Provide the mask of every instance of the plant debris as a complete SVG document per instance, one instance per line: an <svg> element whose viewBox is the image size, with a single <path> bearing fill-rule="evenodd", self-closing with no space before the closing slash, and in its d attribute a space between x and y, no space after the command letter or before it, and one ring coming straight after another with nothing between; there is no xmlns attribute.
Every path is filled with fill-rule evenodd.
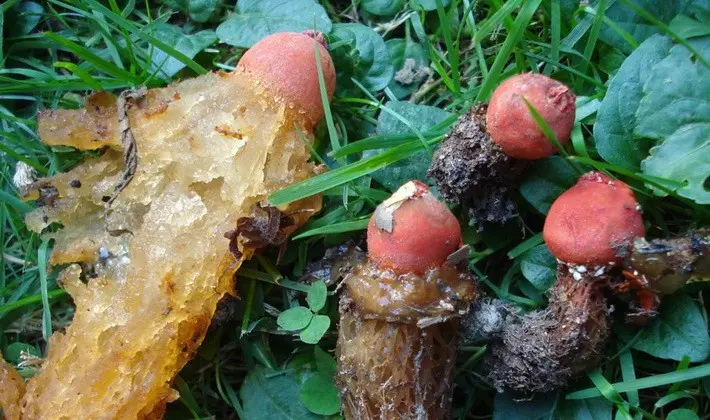
<svg viewBox="0 0 710 420"><path fill-rule="evenodd" d="M118 120L119 134L124 155L124 169L120 181L116 186L114 191L105 204L106 208L109 208L117 196L133 179L138 163L138 155L135 137L131 128L128 116L128 108L132 102L142 101L145 97L147 91L145 87L134 90L126 90L121 92L118 97L116 107L118 115Z"/></svg>
<svg viewBox="0 0 710 420"><path fill-rule="evenodd" d="M270 246L283 244L294 225L294 219L280 211L276 208L271 206L264 206L257 204L252 210L252 215L238 219L236 229L225 233L225 238L230 239L229 246L230 250L236 258L241 258L243 254L242 249L247 248L253 251Z"/></svg>

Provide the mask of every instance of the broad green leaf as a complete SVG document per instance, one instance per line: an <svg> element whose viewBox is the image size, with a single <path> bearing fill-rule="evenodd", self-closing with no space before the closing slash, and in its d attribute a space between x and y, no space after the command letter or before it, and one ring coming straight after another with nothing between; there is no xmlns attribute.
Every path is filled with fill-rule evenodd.
<svg viewBox="0 0 710 420"><path fill-rule="evenodd" d="M317 369L321 373L330 376L334 375L337 369L336 363L332 356L318 346L314 346L314 357Z"/></svg>
<svg viewBox="0 0 710 420"><path fill-rule="evenodd" d="M557 262L555 258L544 244L535 247L524 253L520 259L520 266L523 276L540 291L546 291L556 280L556 275Z"/></svg>
<svg viewBox="0 0 710 420"><path fill-rule="evenodd" d="M611 420L612 416L612 406L609 402L602 398L591 398L593 399L575 400L570 400L560 399L557 406L555 418L561 420Z"/></svg>
<svg viewBox="0 0 710 420"><path fill-rule="evenodd" d="M619 27L627 32L639 42L643 42L652 35L662 33L662 29L639 15L631 8L626 5L621 1L616 1L612 4L607 10L605 14L608 19L616 23ZM667 24L687 7L689 0L683 0L665 1L649 0L630 0L662 22ZM601 27L600 38L601 40L629 54L632 49L628 43L612 28L607 25Z"/></svg>
<svg viewBox="0 0 710 420"><path fill-rule="evenodd" d="M210 30L205 30L192 34L185 33L181 28L174 25L164 24L159 24L155 26L153 35L161 41L190 58L193 58L200 52L217 41L217 38L214 32ZM173 76L187 65L178 60L159 48L152 49L152 61L151 68L153 72L160 68L160 74L169 77Z"/></svg>
<svg viewBox="0 0 710 420"><path fill-rule="evenodd" d="M22 1L6 12L12 18L8 20L9 31L9 35L14 36L21 36L29 34L38 24L41 19L44 12L43 8L39 3L30 1Z"/></svg>
<svg viewBox="0 0 710 420"><path fill-rule="evenodd" d="M426 105L412 104L408 102L398 101L391 101L385 104L390 112L382 110L378 118L377 134L381 136L391 136L403 134L414 134L410 126L421 132L427 131L451 116L450 112L440 108ZM408 123L405 123L393 114L396 114Z"/></svg>
<svg viewBox="0 0 710 420"><path fill-rule="evenodd" d="M222 4L223 0L164 0L164 3L179 10L187 15L193 21L202 23L207 21L211 18L218 6Z"/></svg>
<svg viewBox="0 0 710 420"><path fill-rule="evenodd" d="M534 162L529 170L527 170L519 188L521 195L538 211L543 214L547 214L550 207L556 198L574 184L578 175L566 160L559 156L555 155Z"/></svg>
<svg viewBox="0 0 710 420"><path fill-rule="evenodd" d="M509 420L513 419L520 420L536 420L549 419L553 414L555 405L556 397L554 393L548 394L536 394L531 399L525 400L521 400L510 393L496 393L494 401L494 405L493 420Z"/></svg>
<svg viewBox="0 0 710 420"><path fill-rule="evenodd" d="M694 16L701 22L706 23L710 23L710 0L693 0L686 11L688 15Z"/></svg>
<svg viewBox="0 0 710 420"><path fill-rule="evenodd" d="M339 392L333 381L333 377L321 373L317 373L309 378L303 385L299 393L301 401L311 412L322 415L332 415L340 412L340 399Z"/></svg>
<svg viewBox="0 0 710 420"><path fill-rule="evenodd" d="M391 16L398 12L403 6L403 0L363 0L360 4L363 10L371 14L381 16Z"/></svg>
<svg viewBox="0 0 710 420"><path fill-rule="evenodd" d="M312 284L307 294L306 300L311 310L315 313L319 311L325 306L327 295L327 286L322 280L318 280Z"/></svg>
<svg viewBox="0 0 710 420"><path fill-rule="evenodd" d="M412 0L412 5L427 11L433 11L437 9L437 0ZM451 0L439 0L444 7L449 6Z"/></svg>
<svg viewBox="0 0 710 420"><path fill-rule="evenodd" d="M641 330L638 339L634 344L633 348L647 353L659 358L681 361L687 354L692 362L699 362L705 360L710 352L710 340L706 323L698 306L690 297L683 293L678 293L663 299L658 318L652 321L649 326ZM633 328L625 325L617 327L617 331L626 339L631 339L636 333Z"/></svg>
<svg viewBox="0 0 710 420"><path fill-rule="evenodd" d="M301 340L305 343L310 344L317 344L323 336L327 331L330 326L330 317L323 315L314 315L310 323L305 329L300 332L299 336Z"/></svg>
<svg viewBox="0 0 710 420"><path fill-rule="evenodd" d="M638 169L642 160L647 156L649 149L655 144L654 140L639 138L634 138L633 133L636 123L636 112L643 95L643 87L646 81L651 75L653 65L659 62L666 57L672 46L672 42L667 38L656 34L644 42L626 59L612 80L604 98L598 110L596 122L594 126L594 136L598 152L605 161L615 165L630 169Z"/></svg>
<svg viewBox="0 0 710 420"><path fill-rule="evenodd" d="M423 150L409 158L400 161L372 173L372 177L390 191L394 191L407 181L415 179L424 180L431 161L428 152ZM387 109L401 117L417 130L423 133L452 115L448 112L433 106L412 104L407 102L391 101L386 104ZM377 134L381 136L390 136L413 133L410 127L389 112L382 110L378 118ZM363 158L368 158L382 153L385 149L375 149L363 152Z"/></svg>
<svg viewBox="0 0 710 420"><path fill-rule="evenodd" d="M641 164L641 168L645 174L688 183L677 192L701 204L710 204L710 192L707 185L710 172L710 70L692 57L692 55L684 46L676 45L670 51L667 57L654 66L644 86L644 95L640 102L636 115L637 119L635 135L660 140L660 144L651 150L649 158ZM710 37L693 39L689 41L702 56L710 58Z"/></svg>
<svg viewBox="0 0 710 420"><path fill-rule="evenodd" d="M680 37L685 38L690 38L710 35L710 23L697 21L685 15L679 15L671 21L670 26L671 30Z"/></svg>
<svg viewBox="0 0 710 420"><path fill-rule="evenodd" d="M256 367L246 377L240 390L240 394L243 405L244 418L251 420L313 420L322 419L318 415L311 413L301 402L299 396L301 385L293 373L287 373L271 376L266 374L271 372L261 367Z"/></svg>
<svg viewBox="0 0 710 420"><path fill-rule="evenodd" d="M308 30L315 30L327 33L331 31L332 23L325 10L319 4L312 0L239 0L234 11L215 31L221 42L243 48L248 48L266 36L279 32L300 32Z"/></svg>
<svg viewBox="0 0 710 420"><path fill-rule="evenodd" d="M710 122L686 125L665 139L665 141L651 150L651 154L642 164L642 168L645 174L677 181L685 181L687 185L677 190L680 195L691 199L700 204L710 204L710 191L707 187L710 183Z"/></svg>
<svg viewBox="0 0 710 420"><path fill-rule="evenodd" d="M698 420L699 418L697 413L689 409L684 409L676 409L670 412L666 418L666 420Z"/></svg>
<svg viewBox="0 0 710 420"><path fill-rule="evenodd" d="M390 55L395 72L394 77L390 82L388 86L397 99L401 99L409 95L418 88L421 83L426 80L429 63L428 55L425 49L419 43L399 38L387 40L386 45Z"/></svg>
<svg viewBox="0 0 710 420"><path fill-rule="evenodd" d="M306 328L313 319L313 314L307 307L298 306L289 309L283 312L278 316L277 323L282 329L290 331L297 331Z"/></svg>
<svg viewBox="0 0 710 420"><path fill-rule="evenodd" d="M654 65L643 85L643 97L636 112L637 124L635 134L648 138L661 139L671 135L684 125L701 122L710 122L710 70L701 63L694 59L691 52L681 45L675 45L663 60ZM689 43L704 57L710 59L710 37L690 40Z"/></svg>
<svg viewBox="0 0 710 420"><path fill-rule="evenodd" d="M330 34L331 44L331 54L335 63L338 90L361 93L351 79L352 77L371 92L377 92L385 88L393 77L394 71L391 59L384 41L380 35L371 28L357 23L340 23L334 25Z"/></svg>

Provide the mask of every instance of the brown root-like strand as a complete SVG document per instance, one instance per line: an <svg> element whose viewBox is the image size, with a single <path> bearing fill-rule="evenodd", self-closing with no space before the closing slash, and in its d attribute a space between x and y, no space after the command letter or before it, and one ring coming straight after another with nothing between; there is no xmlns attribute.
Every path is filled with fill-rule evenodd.
<svg viewBox="0 0 710 420"><path fill-rule="evenodd" d="M336 355L338 364L336 380L340 390L346 419L370 420L419 419L449 419L460 315L465 314L476 295L472 276L464 271L446 265L433 269L421 276L411 274L397 275L388 270L378 270L371 261L361 261L344 280L346 288L340 300L341 317Z"/></svg>
<svg viewBox="0 0 710 420"><path fill-rule="evenodd" d="M510 390L527 394L552 391L564 387L569 380L596 366L609 334L608 308L602 293L604 278L585 274L580 280L576 280L565 265L559 265L557 276L557 281L550 291L550 302L546 310L529 313L506 325L501 332L491 343L491 350L486 359L487 374L494 387L501 392Z"/></svg>

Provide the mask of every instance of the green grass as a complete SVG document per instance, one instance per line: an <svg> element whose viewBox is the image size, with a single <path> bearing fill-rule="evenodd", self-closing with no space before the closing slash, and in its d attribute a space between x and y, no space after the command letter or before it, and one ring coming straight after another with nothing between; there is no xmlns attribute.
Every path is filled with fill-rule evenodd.
<svg viewBox="0 0 710 420"><path fill-rule="evenodd" d="M322 258L328 248L350 241L359 242L376 205L391 193L383 185L383 169L409 165L413 156L430 156L459 116L477 102L487 100L501 81L512 75L528 71L541 72L568 83L578 95L601 101L616 67L612 59L628 55L606 43L606 31L617 34L631 51L643 41L607 11L624 4L637 14L636 18L694 52L700 65L710 66L691 43L677 35L666 21L628 0L600 0L581 5L565 0L435 0L432 11L417 10L414 1L405 1L398 14L386 18L368 14L362 1L320 1L334 24L357 21L390 38L406 38L419 43L430 63L430 75L404 100L448 110L452 116L423 130L418 120L394 111L389 105L393 90L371 92L354 67L367 61L353 52L335 62L354 89L338 91L330 105L324 92L325 118L316 129L311 155L330 170L271 194L269 200L277 206L322 192L325 208L291 238L285 251L271 250L244 265L239 274L237 313L209 333L197 356L173 383L183 397L168 407L167 418L246 418L250 402L240 392L247 374L262 365L280 373L316 368L308 357L314 351L274 325L279 313L302 302L309 287L300 280L309 264ZM18 161L30 165L41 176L50 176L79 164L86 155L67 148L43 146L36 134L36 112L46 109L82 107L82 97L93 90L118 91L143 85L155 88L216 69L232 69L244 50L217 42L193 54L160 31L161 25L175 25L189 35L200 30L213 30L235 10L234 1L214 1L218 6L210 18L201 23L159 1L46 0L37 13L26 1L12 0L0 5L4 28L0 33L0 242L3 264L0 274L0 348L6 354L14 343L27 343L47 353L47 337L70 324L73 308L69 297L57 284L58 269L46 269L52 243L27 229L23 218L35 205L21 200L12 180ZM558 394L556 405L603 398L620 418L663 418L675 408L689 408L701 418L710 418L710 363L676 361L652 357L614 333L599 368ZM466 225L464 239L473 248L472 268L484 293L511 301L526 310L542 307L546 297L522 275L520 261L530 250L543 243L540 232L544 218L519 196L520 221L515 226L478 231ZM575 127L570 143L562 147L535 109L530 109L551 140L574 169L599 169L629 182L642 200L651 233L675 233L708 225L710 210L677 193L678 181L660 179L604 162L595 149L592 131L594 112ZM481 375L481 361L488 347L479 343L460 349L453 409L455 419L483 419L501 415L504 404ZM337 302L332 285L325 313L334 321L319 346L329 352L335 348ZM184 67L174 74L166 75L153 55L160 49ZM395 134L381 134L377 129L378 117L387 114L406 128ZM687 287L706 321L706 286ZM654 195L649 186L669 193L665 199ZM453 208L463 222L469 222L464 210ZM326 85L319 65L320 90ZM562 418L557 413L544 418Z"/></svg>

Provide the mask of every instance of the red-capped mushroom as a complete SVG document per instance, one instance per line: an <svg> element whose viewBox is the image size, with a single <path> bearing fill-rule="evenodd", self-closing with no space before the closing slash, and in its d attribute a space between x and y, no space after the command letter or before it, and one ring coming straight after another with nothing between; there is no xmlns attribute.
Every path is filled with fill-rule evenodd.
<svg viewBox="0 0 710 420"><path fill-rule="evenodd" d="M367 238L369 256L380 268L393 270L398 273L414 273L421 274L430 268L441 266L449 255L461 246L461 230L458 221L448 208L433 196L426 185L415 180L406 184L378 207L368 225Z"/></svg>
<svg viewBox="0 0 710 420"><path fill-rule="evenodd" d="M274 89L288 101L301 108L312 123L317 122L324 117L315 52L318 48L328 99L332 98L335 88L335 70L333 62L327 50L324 46L320 35L311 31L307 34L286 32L278 33L266 37L258 42L243 54L238 64L239 68L258 75L261 81L268 87Z"/></svg>
<svg viewBox="0 0 710 420"><path fill-rule="evenodd" d="M552 155L556 150L539 125L528 106L534 108L562 145L569 140L575 119L575 96L567 86L542 74L527 73L514 76L503 82L494 92L489 103L476 105L459 119L435 154L427 175L436 180L439 191L448 202L461 204L467 208L473 220L479 227L487 223L503 223L517 216L516 207L508 192L516 188L521 173L529 161Z"/></svg>
<svg viewBox="0 0 710 420"><path fill-rule="evenodd" d="M543 233L544 240L553 255L562 261L569 263L596 266L620 261L630 249L635 238L645 236L645 231L639 205L636 200L632 191L627 185L620 181L612 179L600 172L589 172L581 177L575 185L558 197L552 205L546 218Z"/></svg>
<svg viewBox="0 0 710 420"><path fill-rule="evenodd" d="M575 121L575 96L567 86L542 74L526 73L511 77L498 86L490 99L486 116L487 129L491 138L508 156L519 159L539 159L554 154L556 150L539 126L528 108L528 103L540 114L561 144L565 144L569 139Z"/></svg>
<svg viewBox="0 0 710 420"><path fill-rule="evenodd" d="M344 281L345 289L340 302L341 317L337 350L338 369L336 379L341 391L345 417L350 419L448 418L453 387L453 369L455 365L459 317L467 312L476 294L472 276L466 267L468 249L461 246L460 228L454 215L432 195L424 184L415 181L407 183L377 208L368 228L369 259L362 254Z"/></svg>

